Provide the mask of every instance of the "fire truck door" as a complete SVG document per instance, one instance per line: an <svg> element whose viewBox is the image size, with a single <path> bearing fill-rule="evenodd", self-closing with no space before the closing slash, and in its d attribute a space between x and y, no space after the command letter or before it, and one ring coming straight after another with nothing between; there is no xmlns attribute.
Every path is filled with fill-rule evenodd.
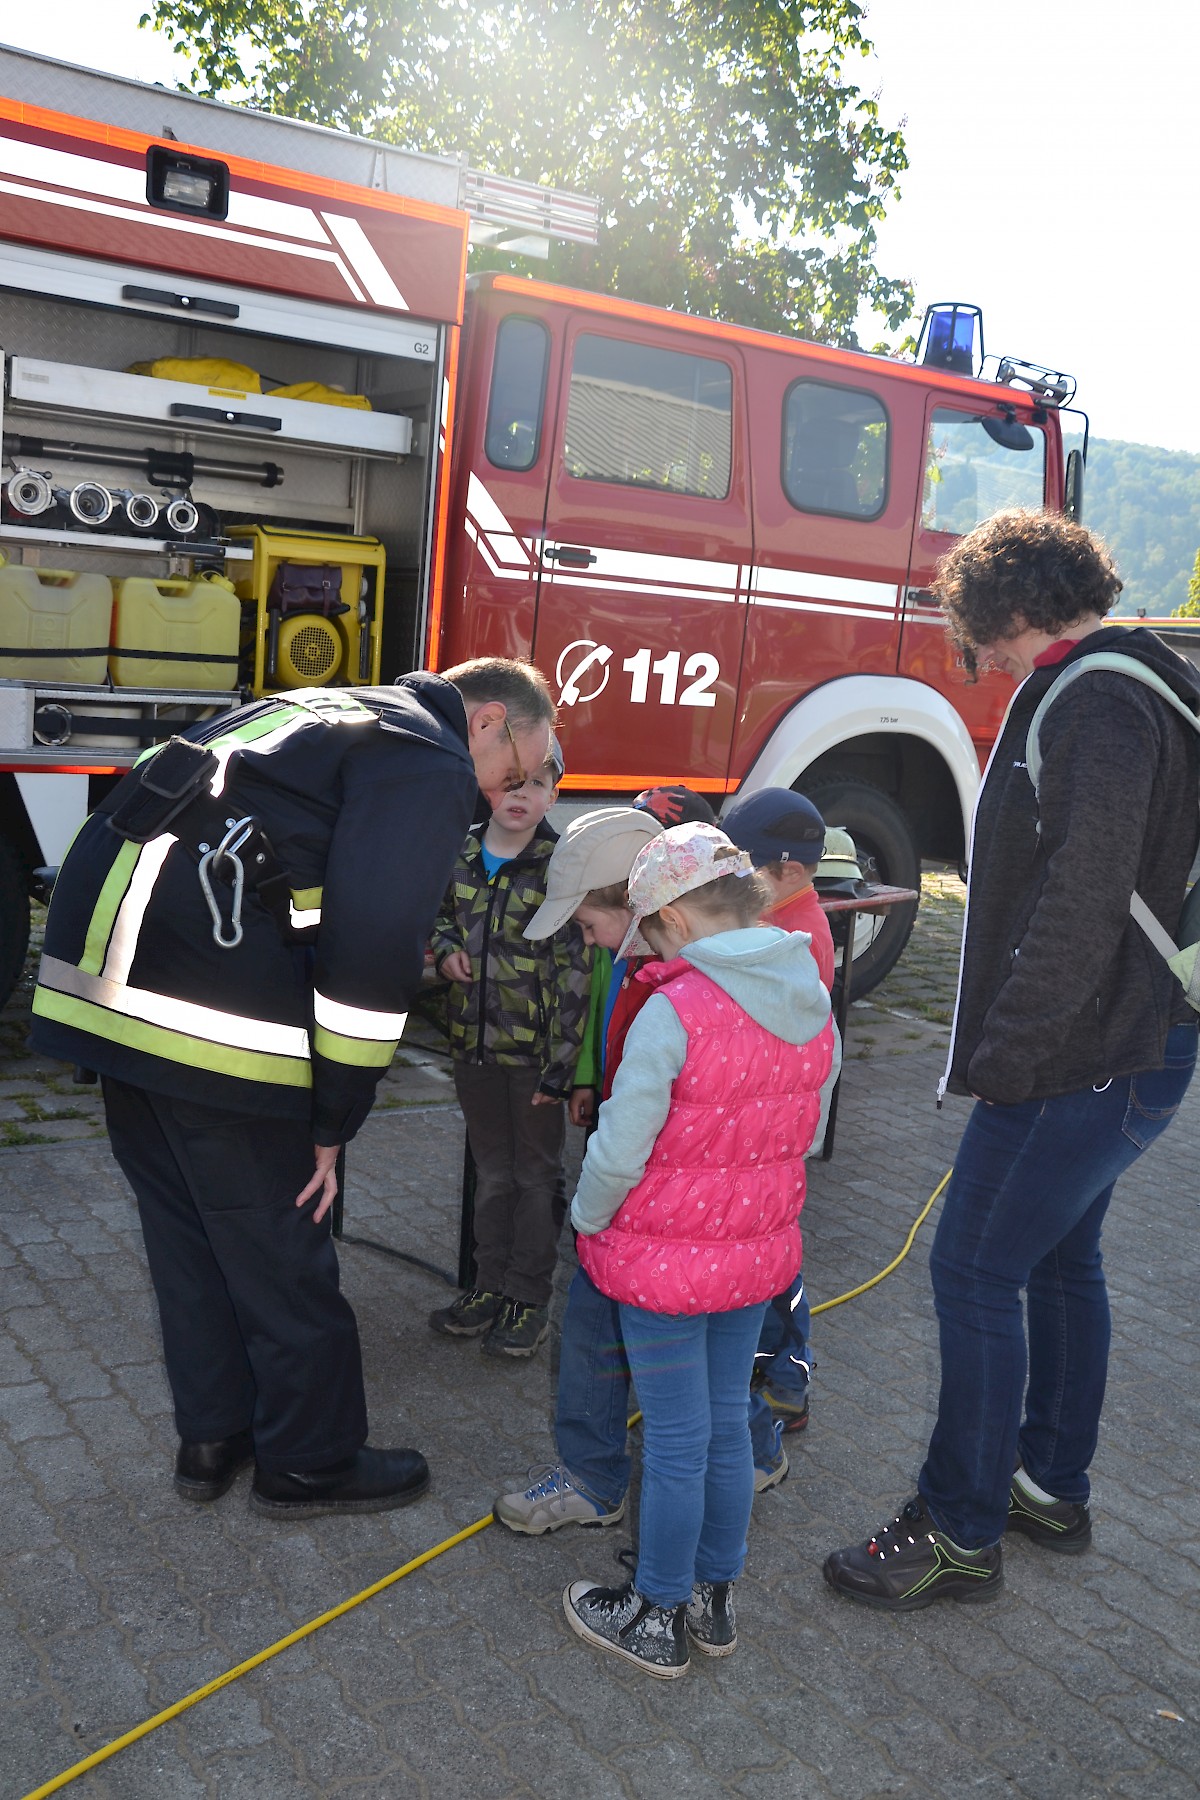
<svg viewBox="0 0 1200 1800"><path fill-rule="evenodd" d="M1039 425L1022 423L1015 429L998 429L1003 442L986 427L1003 428L1008 422L931 395L926 404L920 498L916 512L899 652L899 672L923 680L946 694L962 716L984 761L1012 692L1010 681L993 672L968 685L961 659L943 630L941 614L929 591L938 560L968 531L1002 507L1041 508L1045 503L1046 437Z"/></svg>
<svg viewBox="0 0 1200 1800"><path fill-rule="evenodd" d="M746 614L746 583L752 558L743 371L738 353L707 340L640 325L634 332L600 314L580 313L569 321L548 491L533 656L551 680L559 709L569 788L628 787L679 779L718 795L725 790Z"/></svg>

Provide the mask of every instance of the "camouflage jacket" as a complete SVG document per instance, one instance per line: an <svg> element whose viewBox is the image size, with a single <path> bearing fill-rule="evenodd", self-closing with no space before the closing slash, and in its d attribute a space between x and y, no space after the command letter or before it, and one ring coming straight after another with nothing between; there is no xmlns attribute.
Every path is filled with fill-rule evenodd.
<svg viewBox="0 0 1200 1800"><path fill-rule="evenodd" d="M451 1053L456 1060L541 1067L541 1088L560 1096L569 1092L588 1016L590 991L591 952L572 923L550 938L535 943L525 940L523 930L546 896L546 868L558 835L543 822L524 851L502 865L489 883L477 832L468 836L436 922L432 943L437 964L450 952L465 948L472 962L472 983L450 982L447 1003Z"/></svg>

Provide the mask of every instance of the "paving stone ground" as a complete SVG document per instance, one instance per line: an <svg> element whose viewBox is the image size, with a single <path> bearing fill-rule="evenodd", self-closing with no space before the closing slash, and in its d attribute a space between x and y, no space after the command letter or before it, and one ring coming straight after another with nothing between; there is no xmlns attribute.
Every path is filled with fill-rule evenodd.
<svg viewBox="0 0 1200 1800"><path fill-rule="evenodd" d="M560 1610L562 1586L581 1576L615 1581L626 1529L521 1540L494 1526L74 1782L78 1800L307 1800L326 1795L438 1800L661 1796L865 1800L867 1796L1183 1800L1200 1792L1200 1499L1197 1470L1200 1256L1195 1228L1200 1093L1121 1186L1105 1239L1115 1324L1110 1389L1095 1475L1096 1541L1089 1556L1055 1559L1020 1539L1007 1553L1005 1591L994 1604L888 1618L837 1599L819 1576L826 1552L878 1526L912 1490L935 1404L937 1361L926 1264L932 1217L901 1269L868 1294L817 1318L813 1424L794 1450L790 1479L756 1503L735 1655L667 1685L602 1658L570 1636ZM15 1800L125 1730L489 1511L494 1493L549 1457L555 1350L511 1368L429 1334L424 1318L448 1291L434 1276L355 1243L342 1249L343 1280L361 1321L375 1441L417 1443L435 1470L431 1495L402 1513L280 1526L249 1514L245 1477L214 1507L187 1506L168 1479L175 1442L134 1207L101 1133L94 1097L71 1088L70 1071L24 1056L21 1000L0 1022L0 1101L11 1147L0 1150L0 1797ZM932 871L913 948L891 980L853 1014L836 1158L812 1168L805 1224L809 1288L816 1301L843 1293L890 1260L952 1156L966 1108L932 1106L945 1049L961 888ZM350 1155L346 1230L453 1268L463 1133L434 1037L420 1030Z"/></svg>

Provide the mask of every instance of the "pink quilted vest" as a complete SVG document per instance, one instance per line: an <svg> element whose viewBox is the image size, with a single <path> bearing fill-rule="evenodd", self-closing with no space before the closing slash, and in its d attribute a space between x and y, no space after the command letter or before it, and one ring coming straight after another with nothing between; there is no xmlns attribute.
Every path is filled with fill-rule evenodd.
<svg viewBox="0 0 1200 1800"><path fill-rule="evenodd" d="M685 1063L674 1084L669 1115L654 1145L644 1174L604 1231L577 1239L580 1262L597 1287L610 1298L655 1312L693 1314L735 1310L765 1301L786 1289L800 1267L802 1250L798 1219L805 1195L804 1151L811 1145L819 1119L819 1091L832 1066L833 1034L829 1020L816 1038L800 1046L789 1045L757 1023L723 988L681 958L643 970L673 1005L689 1036Z"/></svg>

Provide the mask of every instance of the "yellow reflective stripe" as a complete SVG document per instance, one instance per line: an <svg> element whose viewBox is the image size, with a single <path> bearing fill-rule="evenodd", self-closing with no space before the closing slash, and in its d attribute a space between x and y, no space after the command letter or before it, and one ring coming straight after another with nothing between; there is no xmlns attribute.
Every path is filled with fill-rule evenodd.
<svg viewBox="0 0 1200 1800"><path fill-rule="evenodd" d="M39 984L91 1002L104 1009L236 1049L301 1059L308 1057L309 1041L305 1028L226 1012L150 990L137 988L95 976L51 955L43 955L39 973Z"/></svg>
<svg viewBox="0 0 1200 1800"><path fill-rule="evenodd" d="M313 1052L333 1061L360 1067L375 1068L387 1067L394 1056L399 1040L376 1042L343 1036L318 1024L313 1028Z"/></svg>
<svg viewBox="0 0 1200 1800"><path fill-rule="evenodd" d="M291 904L296 910L301 911L320 908L322 904L323 890L321 886L300 889L290 889Z"/></svg>
<svg viewBox="0 0 1200 1800"><path fill-rule="evenodd" d="M98 975L103 966L109 941L118 912L132 877L143 847L125 840L118 851L101 888L87 931L83 955L80 960L80 967L89 974Z"/></svg>
<svg viewBox="0 0 1200 1800"><path fill-rule="evenodd" d="M403 1034L408 1013L395 1013L355 1007L330 999L314 989L313 1001L315 1021L330 1030L344 1035L373 1041L398 1040Z"/></svg>
<svg viewBox="0 0 1200 1800"><path fill-rule="evenodd" d="M34 995L34 1013L166 1060L239 1078L304 1089L311 1087L311 1066L307 1060L262 1054L215 1043L111 1011L86 1000L39 985Z"/></svg>

